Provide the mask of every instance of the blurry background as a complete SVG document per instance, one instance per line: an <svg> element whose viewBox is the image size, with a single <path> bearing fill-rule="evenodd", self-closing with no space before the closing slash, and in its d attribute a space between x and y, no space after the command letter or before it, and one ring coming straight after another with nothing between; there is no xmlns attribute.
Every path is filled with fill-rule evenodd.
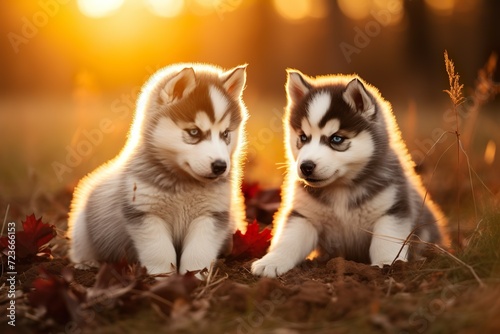
<svg viewBox="0 0 500 334"><path fill-rule="evenodd" d="M135 99L141 85L156 70L173 62L209 62L228 68L248 62L248 80L244 98L251 115L248 128L250 143L246 174L247 182L259 182L262 187L276 187L281 184L282 173L277 164L283 161L281 117L285 103L285 68L292 67L310 75L334 73L356 73L380 89L383 96L391 102L407 144L434 196L451 215L456 204L454 194L470 190L467 168L458 171L464 181L457 184L456 147L450 148L441 161L435 174L431 174L439 158L453 142L452 135L446 136L429 157L423 158L443 131L455 131L455 118L448 113L450 102L443 90L449 87L442 54L447 49L465 86L466 101L461 109L461 128L470 126L468 149L471 163L489 190L475 180L477 187L490 197L499 196L500 164L496 152L500 139L500 113L498 101L493 100L494 88L477 85L478 70L483 67L491 53L500 51L500 1L474 0L102 0L19 0L0 2L0 200L14 203L17 199L72 190L80 178L108 159L116 155L123 146L133 113ZM499 82L499 71L493 71L493 79Z"/></svg>

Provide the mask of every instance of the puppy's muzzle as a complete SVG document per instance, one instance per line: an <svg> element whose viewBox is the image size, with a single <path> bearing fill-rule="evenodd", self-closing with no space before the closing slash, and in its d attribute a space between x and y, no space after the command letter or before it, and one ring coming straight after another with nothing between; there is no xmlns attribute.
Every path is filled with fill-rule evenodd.
<svg viewBox="0 0 500 334"><path fill-rule="evenodd" d="M303 174L303 175L307 177L312 175L316 166L317 165L313 162L309 160L306 160L300 165L300 169Z"/></svg>
<svg viewBox="0 0 500 334"><path fill-rule="evenodd" d="M219 160L215 160L217 161L212 162L211 167L212 173L217 176L219 176L223 174L226 170L227 169L227 165L225 161Z"/></svg>

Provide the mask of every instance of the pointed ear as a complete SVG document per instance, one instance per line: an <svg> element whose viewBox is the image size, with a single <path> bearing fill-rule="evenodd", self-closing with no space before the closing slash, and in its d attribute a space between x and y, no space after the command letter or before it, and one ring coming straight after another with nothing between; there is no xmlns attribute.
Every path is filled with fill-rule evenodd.
<svg viewBox="0 0 500 334"><path fill-rule="evenodd" d="M170 103L174 101L182 98L188 95L193 91L196 86L196 77L193 68L189 67L183 69L168 80L163 87L160 92L160 96L161 100L165 103Z"/></svg>
<svg viewBox="0 0 500 334"><path fill-rule="evenodd" d="M301 101L304 97L310 90L312 88L305 75L300 72L301 71L291 69L287 69L287 74L288 74L287 78L286 89L288 96L292 101L297 102Z"/></svg>
<svg viewBox="0 0 500 334"><path fill-rule="evenodd" d="M375 112L375 106L372 100L368 94L364 86L359 79L355 78L349 82L343 94L344 101L354 109L359 112L368 117L372 116Z"/></svg>
<svg viewBox="0 0 500 334"><path fill-rule="evenodd" d="M220 77L224 88L231 97L236 100L239 99L242 93L245 86L246 80L246 69L247 65L246 64L234 68L230 70L223 73Z"/></svg>

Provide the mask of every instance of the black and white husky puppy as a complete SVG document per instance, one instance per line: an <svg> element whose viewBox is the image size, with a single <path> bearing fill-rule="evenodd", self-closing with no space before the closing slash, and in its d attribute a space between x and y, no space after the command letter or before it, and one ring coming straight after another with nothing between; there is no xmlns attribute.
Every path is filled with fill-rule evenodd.
<svg viewBox="0 0 500 334"><path fill-rule="evenodd" d="M246 80L246 65L226 71L214 66L198 64L179 64L164 68L153 75L143 88L137 103L135 118L125 147L117 157L99 168L81 181L75 191L69 218L70 258L78 268L96 266L101 262L114 262L126 258L130 261L139 261L152 274L171 272L177 269L180 273L207 268L232 240L235 228L246 229L241 187L242 162L245 142L244 128L248 114L241 98Z"/></svg>
<svg viewBox="0 0 500 334"><path fill-rule="evenodd" d="M443 242L443 236L438 223L444 221L443 215L426 195L419 178L414 172L413 163L402 140L389 103L383 99L376 88L365 83L357 76L324 76L313 79L295 70L289 70L286 88L288 101L284 118L285 144L287 159L287 174L282 190L284 200L274 222L274 234L269 253L252 264L252 272L257 275L273 277L285 273L303 260L314 250L330 256L342 256L347 259L379 265L390 264L397 258L404 261L418 256L419 248L403 242L413 233L413 238L435 243Z"/></svg>

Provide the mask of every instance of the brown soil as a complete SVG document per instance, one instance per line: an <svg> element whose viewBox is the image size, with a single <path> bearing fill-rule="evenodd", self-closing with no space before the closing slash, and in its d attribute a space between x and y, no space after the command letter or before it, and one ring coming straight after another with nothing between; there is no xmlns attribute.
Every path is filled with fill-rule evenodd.
<svg viewBox="0 0 500 334"><path fill-rule="evenodd" d="M397 262L391 267L378 268L337 258L326 261L308 260L277 279L254 277L249 270L253 261L243 262L219 260L209 281L203 282L187 297L183 293L167 302L155 297L143 298L158 281L148 277L135 278L138 282L126 297L109 303L104 307L97 305L84 306L88 316L84 322L61 324L41 315L29 304L27 296L31 293L34 280L40 276L41 270L59 277L63 277L64 268L71 268L73 273L72 285L83 291L96 285L97 270L78 270L73 268L65 256L67 249L67 240L62 236L66 228L65 215L61 210L56 210L44 220L57 223L59 237L51 242L54 258L17 264L17 289L24 291L17 295L17 321L15 331L7 323L6 310L10 300L7 296L7 288L3 287L0 293L0 333L26 332L71 333L128 333L162 331L178 333L265 333L284 334L309 333L500 333L500 283L492 279L481 289L474 278L453 280L452 272L469 272L450 260L447 269L436 269L430 264L437 255L430 253L426 261L409 263ZM69 194L56 199L63 208L69 203ZM2 284L6 279L7 274L2 274ZM168 303L168 313L163 307ZM54 206L49 202L42 205ZM24 202L19 207L26 207Z"/></svg>
<svg viewBox="0 0 500 334"><path fill-rule="evenodd" d="M443 279L444 273L437 271L424 274L420 269L421 263L397 263L392 267L378 268L337 258L324 263L308 260L277 279L257 278L250 273L251 261L244 263L219 260L209 286L203 284L194 292L189 311L179 316L172 313L170 317L159 316L150 303L141 303L131 311L123 311L118 304L115 310L107 310L92 323L78 327L85 332L133 332L155 328L167 328L179 332L194 332L202 330L208 333L303 333L394 332L407 333L458 332L471 333L481 328L483 332L500 331L500 288L497 284L480 290L472 283L455 287ZM61 275L63 268L71 266L66 259L59 258L49 261L19 266L18 280L23 291L29 292L33 282L40 275L40 268L55 275ZM25 318L18 320L18 324L28 332L36 331L49 332L63 328L60 324L44 320L33 321ZM87 271L74 269L74 283L87 287L95 285L97 270ZM465 309L468 313L467 321L452 321ZM175 317L179 317L181 325L176 323ZM5 303L5 293L1 299ZM129 326L132 318L134 324Z"/></svg>

